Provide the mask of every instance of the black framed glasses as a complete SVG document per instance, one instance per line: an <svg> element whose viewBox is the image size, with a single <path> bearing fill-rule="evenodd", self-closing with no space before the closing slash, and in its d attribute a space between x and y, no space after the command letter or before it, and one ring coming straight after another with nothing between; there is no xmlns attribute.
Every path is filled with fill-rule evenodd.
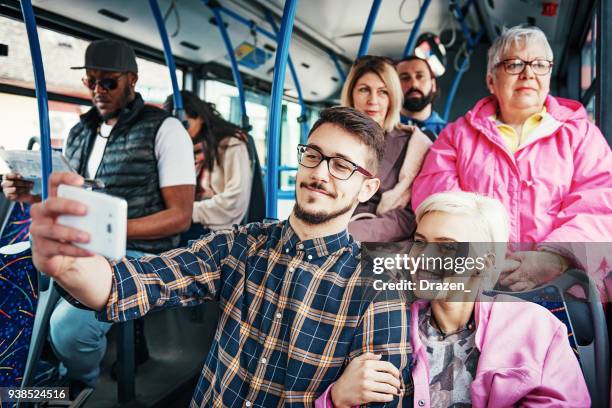
<svg viewBox="0 0 612 408"><path fill-rule="evenodd" d="M107 77L99 79L92 77L87 76L82 78L83 84L89 89L93 91L96 87L98 85L107 91L115 90L118 86L118 79L127 74L123 73L118 76L114 77Z"/></svg>
<svg viewBox="0 0 612 408"><path fill-rule="evenodd" d="M511 75L518 75L524 72L527 66L530 66L535 75L541 76L546 75L550 73L553 66L553 62L548 60L542 59L537 59L530 61L525 61L521 59L516 58L512 59L508 59L500 62L496 66L503 66L505 72Z"/></svg>
<svg viewBox="0 0 612 408"><path fill-rule="evenodd" d="M339 180L348 180L353 174L356 171L367 177L373 177L372 174L362 167L342 157L337 156L333 157L327 156L314 147L306 145L300 144L298 146L298 161L300 165L309 168L316 168L324 159L327 163L327 165L330 175Z"/></svg>

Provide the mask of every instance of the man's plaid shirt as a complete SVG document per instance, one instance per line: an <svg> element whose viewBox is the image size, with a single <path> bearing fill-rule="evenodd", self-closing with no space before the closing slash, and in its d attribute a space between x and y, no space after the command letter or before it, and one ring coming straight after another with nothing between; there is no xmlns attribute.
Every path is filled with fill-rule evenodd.
<svg viewBox="0 0 612 408"><path fill-rule="evenodd" d="M213 299L220 301L221 314L215 337L191 402L191 407L216 406L245 407L313 406L315 400L341 373L349 360L367 351L379 353L401 370L403 378L402 397L404 406L412 406L412 386L409 368L411 353L406 316L401 303L392 301L371 302L364 297L364 280L360 273L360 247L346 232L301 242L287 221L271 224L252 224L206 236L188 248L172 250L161 255L120 262L113 265L114 274L112 290L107 307L98 317L103 320L120 321L138 318L153 309L176 306L191 306Z"/></svg>

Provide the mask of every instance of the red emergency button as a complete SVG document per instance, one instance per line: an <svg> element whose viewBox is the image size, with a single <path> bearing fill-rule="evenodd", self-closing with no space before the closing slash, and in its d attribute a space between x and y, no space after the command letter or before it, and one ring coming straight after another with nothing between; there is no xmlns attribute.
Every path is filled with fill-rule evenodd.
<svg viewBox="0 0 612 408"><path fill-rule="evenodd" d="M552 17L557 15L558 5L558 3L550 2L544 2L543 5L542 14L543 16Z"/></svg>

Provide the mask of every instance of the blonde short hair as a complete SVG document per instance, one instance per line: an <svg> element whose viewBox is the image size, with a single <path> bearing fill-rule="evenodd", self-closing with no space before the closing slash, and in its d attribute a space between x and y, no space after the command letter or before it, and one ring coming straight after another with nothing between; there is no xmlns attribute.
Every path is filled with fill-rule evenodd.
<svg viewBox="0 0 612 408"><path fill-rule="evenodd" d="M394 67L382 57L367 56L353 65L348 75L341 92L341 105L354 108L353 91L358 80L364 75L371 72L377 75L384 83L389 95L389 105L387 113L384 120L383 127L385 131L392 131L400 122L400 112L403 101L403 96L398 75Z"/></svg>
<svg viewBox="0 0 612 408"><path fill-rule="evenodd" d="M496 39L488 50L487 73L493 76L495 67L500 63L503 57L510 49L514 45L524 45L530 42L539 42L544 48L546 54L546 58L553 61L553 51L543 31L536 27L528 27L516 26L511 28L503 28L501 35Z"/></svg>
<svg viewBox="0 0 612 408"><path fill-rule="evenodd" d="M483 243L492 242L491 249L495 256L495 267L499 266L505 258L509 236L509 222L506 209L500 201L494 198L486 197L476 193L459 191L450 191L433 194L421 203L415 211L417 225L427 213L440 212L450 214L466 215L472 217L479 232ZM496 274L491 274L492 284L497 281L499 269Z"/></svg>
<svg viewBox="0 0 612 408"><path fill-rule="evenodd" d="M450 214L461 214L471 216L477 220L482 242L507 242L509 237L508 216L505 208L501 202L494 198L486 197L476 193L460 191L449 191L434 194L430 196L421 203L416 210L416 220L417 225L425 215L431 212L437 211Z"/></svg>

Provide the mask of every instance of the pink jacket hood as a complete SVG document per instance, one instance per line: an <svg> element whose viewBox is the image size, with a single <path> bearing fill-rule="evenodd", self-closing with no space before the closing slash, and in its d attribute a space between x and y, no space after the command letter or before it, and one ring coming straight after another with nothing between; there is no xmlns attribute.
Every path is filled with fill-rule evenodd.
<svg viewBox="0 0 612 408"><path fill-rule="evenodd" d="M577 408L590 406L590 396L578 361L571 348L565 325L544 308L538 305L505 295L499 295L494 298L481 296L475 304L474 308L476 326L475 343L480 352L475 377L470 386L472 406L476 408L535 407L567 407ZM413 361L412 376L414 387L414 408L427 408L431 406L429 386L429 364L425 348L420 339L418 326L419 310L429 306L429 301L420 300L410 304L410 337L413 348ZM332 385L315 401L315 408L334 408L331 398Z"/></svg>
<svg viewBox="0 0 612 408"><path fill-rule="evenodd" d="M509 407L517 405L523 407L589 407L591 399L577 359L570 346L565 325L544 308L536 304L505 295L499 295L494 298L483 297L475 303L476 345L480 352L475 378L470 387L473 407ZM429 366L426 352L418 333L418 310L428 306L428 301L417 301L411 305L411 342L413 346L413 357L415 362L412 374L415 392L414 397L415 407L429 407Z"/></svg>

